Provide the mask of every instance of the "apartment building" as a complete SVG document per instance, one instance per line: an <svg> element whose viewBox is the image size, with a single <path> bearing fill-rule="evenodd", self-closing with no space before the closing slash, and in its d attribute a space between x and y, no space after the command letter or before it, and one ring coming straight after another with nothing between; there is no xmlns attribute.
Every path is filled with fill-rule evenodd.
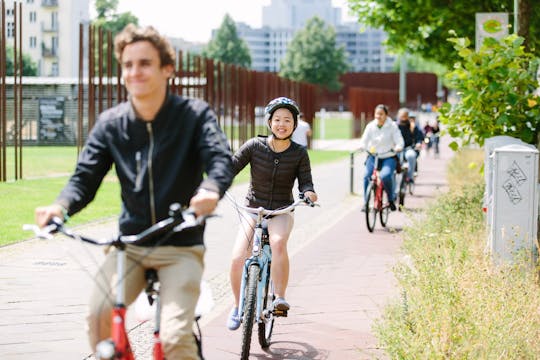
<svg viewBox="0 0 540 360"><path fill-rule="evenodd" d="M90 20L89 9L89 0L6 0L6 35L9 43L13 43L15 15L15 6L18 12L21 5L22 9L22 47L23 53L28 54L36 63L38 67L38 76L63 77L78 77L79 23L88 24Z"/></svg>
<svg viewBox="0 0 540 360"><path fill-rule="evenodd" d="M383 43L387 35L381 30L369 28L361 32L361 25L354 22L342 23L341 18L341 9L333 7L330 0L273 0L270 5L263 7L262 14L263 24L261 28L255 29L244 23L237 23L237 30L240 37L246 42L251 54L252 62L252 69L262 71L279 72L281 60L285 55L289 43L299 29L303 28L308 20L315 16L319 17L327 24L334 27L336 31L336 43L345 47L352 72L388 72L393 71L396 57L388 53Z"/></svg>

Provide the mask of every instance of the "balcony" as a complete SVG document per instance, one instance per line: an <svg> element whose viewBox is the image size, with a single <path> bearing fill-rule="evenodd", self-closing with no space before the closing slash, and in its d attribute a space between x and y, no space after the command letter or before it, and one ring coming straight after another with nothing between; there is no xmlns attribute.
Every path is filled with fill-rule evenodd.
<svg viewBox="0 0 540 360"><path fill-rule="evenodd" d="M43 22L41 22L41 31L44 33L58 33L59 29L59 25L58 22L57 22L50 24L46 24Z"/></svg>
<svg viewBox="0 0 540 360"><path fill-rule="evenodd" d="M42 46L42 56L45 58L57 58L58 56L58 52L56 48L47 48L43 43Z"/></svg>
<svg viewBox="0 0 540 360"><path fill-rule="evenodd" d="M41 6L44 7L58 7L58 0L42 0L41 2Z"/></svg>

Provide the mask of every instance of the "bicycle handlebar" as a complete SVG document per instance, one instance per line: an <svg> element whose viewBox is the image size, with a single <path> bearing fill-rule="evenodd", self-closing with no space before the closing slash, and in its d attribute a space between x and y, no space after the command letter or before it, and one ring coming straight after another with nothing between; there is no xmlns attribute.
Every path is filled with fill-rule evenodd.
<svg viewBox="0 0 540 360"><path fill-rule="evenodd" d="M214 215L195 217L195 213L191 209L181 210L180 204L174 202L169 209L169 217L160 221L138 234L132 235L123 235L113 239L94 239L79 235L64 226L64 222L59 217L54 217L45 228L40 228L36 225L32 224L27 224L23 225L23 230L33 231L37 237L45 239L51 239L54 233L59 232L74 239L78 239L91 244L120 246L123 244L139 244L145 242L154 237L171 232L177 233L189 228L193 228L203 225L206 219Z"/></svg>
<svg viewBox="0 0 540 360"><path fill-rule="evenodd" d="M309 198L305 196L301 193L298 199L291 204L283 208L272 210L266 209L262 207L255 208L242 205L237 203L233 197L226 191L226 196L238 207L248 212L256 214L260 214L264 216L277 215L287 213L293 210L297 206L301 205L313 207L320 206L319 204L312 202Z"/></svg>

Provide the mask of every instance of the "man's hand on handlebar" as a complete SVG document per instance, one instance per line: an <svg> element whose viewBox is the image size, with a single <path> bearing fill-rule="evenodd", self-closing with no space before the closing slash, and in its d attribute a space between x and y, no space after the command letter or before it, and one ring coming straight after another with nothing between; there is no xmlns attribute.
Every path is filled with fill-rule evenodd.
<svg viewBox="0 0 540 360"><path fill-rule="evenodd" d="M64 210L62 206L58 204L51 204L53 205L38 207L35 210L35 218L36 224L40 227L38 228L43 228L49 224L51 219L55 217L62 219L64 219Z"/></svg>
<svg viewBox="0 0 540 360"><path fill-rule="evenodd" d="M195 195L191 198L190 203L190 207L195 213L197 217L204 216L212 214L217 206L219 199L219 194L214 191L203 189L199 189Z"/></svg>

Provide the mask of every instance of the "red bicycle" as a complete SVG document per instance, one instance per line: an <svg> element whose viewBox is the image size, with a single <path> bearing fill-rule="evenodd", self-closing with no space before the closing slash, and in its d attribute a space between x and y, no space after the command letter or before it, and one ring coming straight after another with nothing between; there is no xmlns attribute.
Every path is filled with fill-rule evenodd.
<svg viewBox="0 0 540 360"><path fill-rule="evenodd" d="M390 154L395 155L396 153L392 151L383 154L373 153L368 153L374 157L374 166L370 181L365 192L365 209L364 209L367 227L369 232L373 232L376 223L377 215L379 215L380 222L383 227L386 227L390 210L390 206L387 193L386 192L379 174L379 155L386 155Z"/></svg>
<svg viewBox="0 0 540 360"><path fill-rule="evenodd" d="M64 226L63 220L54 217L47 226L41 229L36 225L23 225L23 229L34 231L37 237L51 239L53 234L58 232L74 239L97 245L114 246L117 250L117 273L124 274L126 257L125 248L127 244L140 244L157 236L165 237L169 234L180 232L187 229L202 225L207 217L196 217L190 209L182 211L180 204L175 203L170 206L169 217L153 225L139 234L122 236L111 240L98 240L79 235ZM131 360L135 359L125 326L126 307L125 302L125 286L124 277L119 277L116 287L116 294L115 303L111 315L112 319L111 334L110 338L102 341L97 345L95 357L100 359ZM164 355L159 337L160 327L160 315L159 282L156 269L147 269L145 274L147 283L146 292L150 303L156 303L153 354L153 360L164 360ZM198 323L199 315L195 320L198 333L194 335L198 348L199 356L202 360L202 342L200 329Z"/></svg>

